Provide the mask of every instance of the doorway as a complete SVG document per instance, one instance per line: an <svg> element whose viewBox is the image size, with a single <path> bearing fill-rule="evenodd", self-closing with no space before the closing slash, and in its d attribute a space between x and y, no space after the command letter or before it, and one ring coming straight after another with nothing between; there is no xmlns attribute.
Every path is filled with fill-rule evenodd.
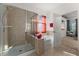
<svg viewBox="0 0 79 59"><path fill-rule="evenodd" d="M67 52L72 54L79 55L78 50L78 43L79 45L78 36L78 19L77 15L78 17L78 12L76 11L75 11L62 15L62 24L64 24L64 27L63 25L62 27L62 31L66 32L64 33L67 35L63 36L62 36L61 45L62 49ZM67 31L64 31L65 29ZM60 34L62 35L64 34ZM64 22L65 22L66 23L64 23Z"/></svg>

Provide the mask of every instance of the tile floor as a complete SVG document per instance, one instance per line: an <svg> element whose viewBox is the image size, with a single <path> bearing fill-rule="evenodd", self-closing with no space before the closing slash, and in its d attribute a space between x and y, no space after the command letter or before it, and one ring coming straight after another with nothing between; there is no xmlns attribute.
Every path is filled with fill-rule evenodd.
<svg viewBox="0 0 79 59"><path fill-rule="evenodd" d="M63 50L76 55L79 55L79 41L78 40L74 40L76 39L72 37L68 37L68 36L62 39L61 47Z"/></svg>
<svg viewBox="0 0 79 59"><path fill-rule="evenodd" d="M60 48L62 49L51 48L50 44L49 46L48 44L48 49L45 50L45 53L41 56L78 56L79 55L78 51L79 53L78 49L79 51L79 41L78 40L74 40L74 38L70 37L64 37L66 38L62 39L61 43L62 41L61 46ZM30 53L30 56L37 56L35 52L34 51L31 55Z"/></svg>
<svg viewBox="0 0 79 59"><path fill-rule="evenodd" d="M24 45L15 46L8 51L7 52L3 52L3 56L16 56L20 54L22 54L31 50L34 49L30 44L26 45L28 44L22 44Z"/></svg>
<svg viewBox="0 0 79 59"><path fill-rule="evenodd" d="M79 44L79 41L77 40L75 40L71 37L65 37L62 41L61 45L62 43L61 48L62 49L51 48L51 45L52 44L48 44L48 48L45 50L44 54L40 55L43 56L77 56L78 54L78 50L79 46L78 48ZM22 45L24 46L18 47L19 48L17 49L15 49L12 50L6 55L10 56L10 55L14 56L22 53L25 53L21 55L23 56L27 56L26 51L25 47L27 46ZM28 56L38 56L35 51L30 54ZM23 50L25 51L19 52L19 50L18 49L22 49ZM18 50L19 53L16 54L17 51L14 50ZM50 43L50 41L48 42ZM64 47L65 47L65 48L64 49ZM72 51L73 51L73 52L72 53ZM11 54L12 53L14 54Z"/></svg>

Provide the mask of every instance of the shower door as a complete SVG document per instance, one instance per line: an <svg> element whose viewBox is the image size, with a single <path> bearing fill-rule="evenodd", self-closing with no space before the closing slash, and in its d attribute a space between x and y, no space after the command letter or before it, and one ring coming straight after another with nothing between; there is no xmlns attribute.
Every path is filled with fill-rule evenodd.
<svg viewBox="0 0 79 59"><path fill-rule="evenodd" d="M3 51L9 47L7 46L7 38L6 38L7 36L6 36L7 33L5 29L5 24L7 24L5 23L6 15L5 12L6 12L6 6L4 6L4 5L0 4L0 55L2 55ZM6 39L6 40L5 39Z"/></svg>

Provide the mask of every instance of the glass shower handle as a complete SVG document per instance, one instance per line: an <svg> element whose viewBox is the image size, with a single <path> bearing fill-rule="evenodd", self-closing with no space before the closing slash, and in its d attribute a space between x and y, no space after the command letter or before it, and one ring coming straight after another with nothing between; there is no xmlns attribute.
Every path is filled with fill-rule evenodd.
<svg viewBox="0 0 79 59"><path fill-rule="evenodd" d="M12 28L14 26L3 26L3 32L5 32L6 28Z"/></svg>

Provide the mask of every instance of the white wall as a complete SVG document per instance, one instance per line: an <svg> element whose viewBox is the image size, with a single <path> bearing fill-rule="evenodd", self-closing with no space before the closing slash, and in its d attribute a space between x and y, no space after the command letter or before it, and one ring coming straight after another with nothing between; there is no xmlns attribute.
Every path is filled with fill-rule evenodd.
<svg viewBox="0 0 79 59"><path fill-rule="evenodd" d="M67 21L65 20L68 20L63 17L61 17L61 25L60 23L61 27L60 26L61 30L61 34L62 40L65 36L66 38L66 33L67 25ZM62 19L64 22L62 24Z"/></svg>
<svg viewBox="0 0 79 59"><path fill-rule="evenodd" d="M74 3L70 4L66 4L62 6L60 6L61 11L59 13L61 12L61 15L66 14L70 12L77 11L78 16L77 14L78 22L78 30L79 28L79 3ZM78 41L79 39L79 29L78 31Z"/></svg>
<svg viewBox="0 0 79 59"><path fill-rule="evenodd" d="M50 14L47 14L47 19L46 24L47 26L46 27L48 35L47 36L48 40L50 40L51 46L54 47L54 43L53 45L54 41L54 32L53 34L54 28L52 27L51 29L50 24L50 23L54 23L53 20L54 20L53 17L52 13L48 13Z"/></svg>

